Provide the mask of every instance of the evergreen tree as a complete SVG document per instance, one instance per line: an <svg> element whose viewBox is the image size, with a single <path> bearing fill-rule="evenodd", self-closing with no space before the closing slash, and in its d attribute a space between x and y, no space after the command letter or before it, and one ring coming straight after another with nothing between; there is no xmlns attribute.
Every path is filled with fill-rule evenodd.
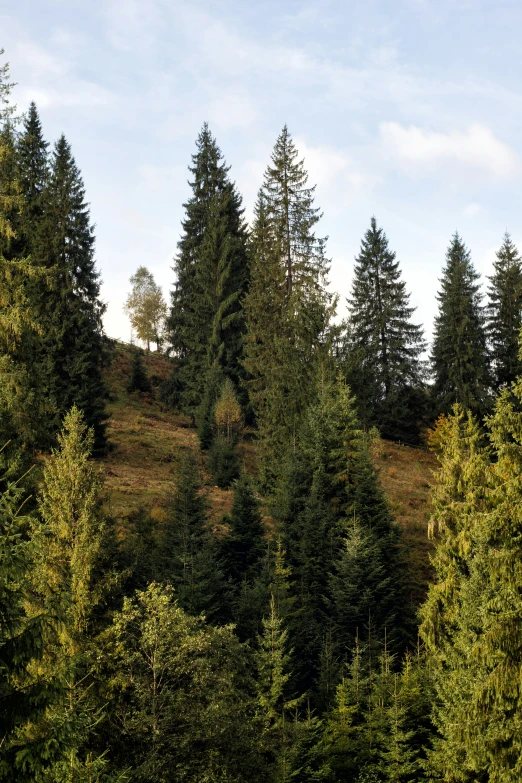
<svg viewBox="0 0 522 783"><path fill-rule="evenodd" d="M100 498L101 474L90 460L94 441L93 431L87 427L80 411L74 407L65 418L63 431L58 437L59 447L45 464L39 506L40 520L34 520L33 533L35 544L34 566L31 573L32 591L30 605L35 618L45 611L53 620L45 645L42 658L33 673L53 687L54 695L41 720L35 725L28 723L20 733L20 743L40 743L45 749L51 768L40 777L37 769L32 769L35 780L92 780L94 771L101 773L105 765L104 753L92 753L93 733L103 711L94 694L95 673L98 651L97 644L101 615L114 577L111 572L111 531L104 514Z"/></svg>
<svg viewBox="0 0 522 783"><path fill-rule="evenodd" d="M160 550L162 555L159 567L162 581L171 583L174 587L181 607L193 615L203 614L209 619L215 620L222 619L226 613L228 596L221 569L217 557L217 547L212 532L208 529L206 504L200 492L200 483L194 454L189 454L182 462L175 491L167 507L168 518L164 526L163 541Z"/></svg>
<svg viewBox="0 0 522 783"><path fill-rule="evenodd" d="M511 384L522 371L522 365L519 355L519 337L522 324L522 259L509 234L506 233L501 247L497 253L494 265L494 273L490 278L489 292L487 332L490 345L494 382L496 389L505 384Z"/></svg>
<svg viewBox="0 0 522 783"><path fill-rule="evenodd" d="M23 131L18 140L17 153L20 175L19 179L21 191L24 199L23 226L22 233L28 252L32 252L43 214L43 195L49 172L47 149L49 145L44 139L38 111L35 103L31 102L28 112L25 118Z"/></svg>
<svg viewBox="0 0 522 783"><path fill-rule="evenodd" d="M261 783L267 780L267 770L260 756L254 720L255 704L247 650L239 643L230 626L215 628L206 626L201 618L190 617L176 604L171 589L153 584L126 601L107 634L106 659L108 697L112 701L111 736L116 768L124 770L131 766L130 780L145 783L166 783L171 780L197 783L214 781L222 783Z"/></svg>
<svg viewBox="0 0 522 783"><path fill-rule="evenodd" d="M257 202L252 241L251 284L245 300L247 327L245 366L250 376L247 383L259 430L263 465L268 478L273 471L274 456L281 457L289 443L294 442L298 432L300 419L310 400L319 361L326 339L326 332L336 303L326 289L329 266L325 254L325 239L316 237L314 229L320 218L319 209L314 207L314 187L307 187L308 175L285 125L276 142Z"/></svg>
<svg viewBox="0 0 522 783"><path fill-rule="evenodd" d="M53 400L56 412L49 424L51 435L58 430L62 416L74 404L82 410L88 425L94 428L96 450L105 446L105 410L106 389L102 374L104 359L104 340L101 319L106 306L99 299L100 283L94 257L94 238L83 182L66 139L62 136L57 142L52 156L50 177L42 198L44 212L33 252L40 265L50 271L53 289L42 298L40 304L42 331L41 362L46 394Z"/></svg>
<svg viewBox="0 0 522 783"><path fill-rule="evenodd" d="M42 441L48 417L54 410L48 398L37 369L36 359L39 354L41 326L34 298L34 291L47 292L47 278L35 268L34 262L26 257L22 231L23 217L25 207L20 185L20 172L17 159L14 132L15 126L14 107L9 104L10 85L8 65L0 66L0 444L10 443L3 455L14 471Z"/></svg>
<svg viewBox="0 0 522 783"><path fill-rule="evenodd" d="M483 310L478 282L479 276L472 265L470 253L456 232L447 251L445 266L438 295L439 311L436 317L431 355L432 372L434 380L433 395L438 412L448 413L455 402L481 416L488 407L490 385Z"/></svg>
<svg viewBox="0 0 522 783"><path fill-rule="evenodd" d="M150 393L152 389L141 353L139 350L135 350L132 357L130 375L129 381L127 385L127 391L130 393L134 392L145 393Z"/></svg>
<svg viewBox="0 0 522 783"><path fill-rule="evenodd" d="M206 122L198 137L196 154L192 156L192 196L184 206L186 214L183 223L183 234L178 246L178 255L175 261L176 283L172 296L172 307L167 327L173 348L180 360L179 376L183 385L182 402L186 410L194 415L201 401L208 376L216 364L237 385L243 373L240 363L244 330L242 299L248 285L247 240L241 198L228 175L229 170Z"/></svg>
<svg viewBox="0 0 522 783"><path fill-rule="evenodd" d="M14 773L19 781L33 780L31 771L27 777L23 769L29 766L24 760L24 756L32 757L33 763L44 765L44 759L39 756L39 750L31 747L31 743L21 744L17 743L16 731L19 726L28 721L37 721L48 700L49 694L39 681L31 682L27 675L27 667L33 665L41 658L45 634L45 622L43 616L29 617L26 610L28 594L27 578L31 562L33 545L25 534L30 521L20 513L24 503L21 489L15 484L9 483L5 491L0 494L0 722L0 734L2 741L0 748L0 780L12 780Z"/></svg>
<svg viewBox="0 0 522 783"><path fill-rule="evenodd" d="M260 560L264 554L264 532L258 502L254 494L249 478L244 473L234 485L233 490L233 502L230 516L224 519L229 525L229 532L223 540L221 547L221 552L225 573L237 587L246 578L256 576Z"/></svg>
<svg viewBox="0 0 522 783"><path fill-rule="evenodd" d="M419 359L426 347L421 326L412 323L413 308L409 306L409 299L396 256L389 248L388 239L373 216L370 227L363 238L359 255L356 259L351 296L348 300L349 309L348 334L351 371L349 381L357 399L362 423L367 427L376 425L385 437L415 440L418 436L419 422L423 415L424 389L424 363Z"/></svg>

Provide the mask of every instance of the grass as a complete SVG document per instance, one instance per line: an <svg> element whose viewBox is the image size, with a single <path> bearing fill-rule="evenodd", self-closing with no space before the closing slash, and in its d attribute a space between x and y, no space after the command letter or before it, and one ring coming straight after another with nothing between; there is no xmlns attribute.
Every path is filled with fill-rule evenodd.
<svg viewBox="0 0 522 783"><path fill-rule="evenodd" d="M162 507L176 485L178 468L184 455L193 452L198 459L204 480L203 490L209 506L211 523L217 534L222 531L220 520L231 508L231 492L215 487L205 468L205 461L199 450L197 435L188 417L168 411L157 399L158 386L170 373L172 366L166 357L144 353L144 361L154 390L151 395L129 394L125 388L130 373L131 351L118 344L107 377L112 397L109 407L108 436L113 447L105 460L107 490L112 513L121 520L140 507L147 508L160 519ZM382 440L374 449L374 459L396 520L401 526L413 591L421 595L430 577L429 555L431 546L427 533L429 514L429 489L436 460L430 452ZM256 468L255 449L251 432L240 446L240 455L247 470L254 473Z"/></svg>

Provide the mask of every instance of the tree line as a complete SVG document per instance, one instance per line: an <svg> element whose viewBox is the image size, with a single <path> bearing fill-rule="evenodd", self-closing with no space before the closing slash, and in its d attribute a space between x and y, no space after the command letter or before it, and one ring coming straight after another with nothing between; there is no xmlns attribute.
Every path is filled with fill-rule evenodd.
<svg viewBox="0 0 522 783"><path fill-rule="evenodd" d="M81 176L63 135L50 156L34 103L21 124L9 102L9 73L1 69L0 202L0 435L3 448L0 511L0 779L26 781L303 781L447 781L515 783L520 777L519 615L522 404L518 343L521 314L521 257L507 236L499 252L485 308L468 251L458 234L452 238L443 271L430 365L421 359L427 347L387 237L373 218L357 259L347 322L334 324L336 297L329 292L326 240L315 233L321 217L302 162L286 126L277 140L256 203L253 226L247 228L240 196L209 126L203 125L190 169L192 194L186 203L166 338L172 350L172 375L161 390L163 403L192 415L202 449L182 458L159 521L143 508L118 521L108 511L99 464L91 458L106 449L104 366L110 359L103 333L93 234ZM428 588L413 583L402 538L371 457L379 436L413 440L441 413L430 439L440 461L433 490L434 581ZM232 505L214 532L202 491L202 462L222 487L231 487ZM251 476L240 462L237 446L247 427L255 436L258 472ZM128 393L148 391L142 363L135 359ZM132 282L159 297L150 278L142 268ZM145 318L144 335L156 342L159 335Z"/></svg>

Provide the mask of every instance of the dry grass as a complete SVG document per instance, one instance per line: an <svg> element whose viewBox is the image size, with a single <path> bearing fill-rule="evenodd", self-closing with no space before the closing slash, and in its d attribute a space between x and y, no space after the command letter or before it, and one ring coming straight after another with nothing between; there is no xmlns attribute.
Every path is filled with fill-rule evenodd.
<svg viewBox="0 0 522 783"><path fill-rule="evenodd" d="M188 417L170 412L156 400L158 384L170 374L172 366L168 360L154 354L142 355L153 386L153 395L127 394L126 385L130 372L131 355L130 351L117 347L107 377L113 399L108 406L108 435L112 450L105 459L106 479L106 489L109 496L111 512L118 518L125 517L141 506L157 513L175 487L180 462L187 453L194 452L200 463L205 482L204 492L209 502L212 521L217 520L230 508L230 492L224 492L211 484L199 452L197 435Z"/></svg>
<svg viewBox="0 0 522 783"><path fill-rule="evenodd" d="M433 471L436 466L436 457L430 452L383 440L382 446L375 455L375 464L379 470L381 481L388 498L396 520L402 528L409 573L415 592L423 593L431 575L431 568L429 560L432 544L428 537L428 522L430 514L430 485L433 480Z"/></svg>
<svg viewBox="0 0 522 783"><path fill-rule="evenodd" d="M203 491L208 501L211 525L218 535L224 531L221 521L223 515L231 511L231 491L224 491L214 486L205 468L204 460L199 451L197 434L187 417L167 411L156 399L158 384L170 374L172 366L168 360L154 354L144 354L144 360L153 385L153 395L128 394L125 387L130 371L131 352L118 346L107 375L113 399L109 406L108 436L113 447L105 461L107 477L106 485L113 515L121 519L141 506L147 508L154 514L161 515L161 507L175 486L179 464L184 455L191 451L197 455L204 480ZM421 594L430 576L429 554L431 547L427 534L429 511L429 488L436 459L431 453L383 440L375 452L375 463L396 519L402 528L413 589ZM240 456L247 470L256 473L256 456L252 433L247 431L240 447Z"/></svg>

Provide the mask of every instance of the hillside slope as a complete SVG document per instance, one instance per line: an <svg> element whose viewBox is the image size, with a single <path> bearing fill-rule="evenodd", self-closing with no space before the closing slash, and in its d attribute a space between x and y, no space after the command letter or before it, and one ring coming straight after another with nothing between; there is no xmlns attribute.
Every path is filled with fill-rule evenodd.
<svg viewBox="0 0 522 783"><path fill-rule="evenodd" d="M175 485L178 467L184 454L193 452L199 461L204 479L204 492L207 498L213 523L217 525L222 515L231 506L231 492L217 489L206 472L204 461L199 451L197 435L188 417L170 412L152 395L127 394L126 387L130 371L131 349L118 343L107 377L112 397L109 407L108 434L112 447L104 462L107 476L106 485L112 513L121 520L141 506L159 512ZM374 459L397 522L401 525L407 550L408 568L415 584L425 584L430 572L429 563L430 543L427 536L429 512L429 488L435 463L434 455L426 451L385 441L375 450ZM153 353L143 356L154 390L168 376L171 366L168 360ZM249 466L255 463L254 447L247 443L241 446L243 458Z"/></svg>

